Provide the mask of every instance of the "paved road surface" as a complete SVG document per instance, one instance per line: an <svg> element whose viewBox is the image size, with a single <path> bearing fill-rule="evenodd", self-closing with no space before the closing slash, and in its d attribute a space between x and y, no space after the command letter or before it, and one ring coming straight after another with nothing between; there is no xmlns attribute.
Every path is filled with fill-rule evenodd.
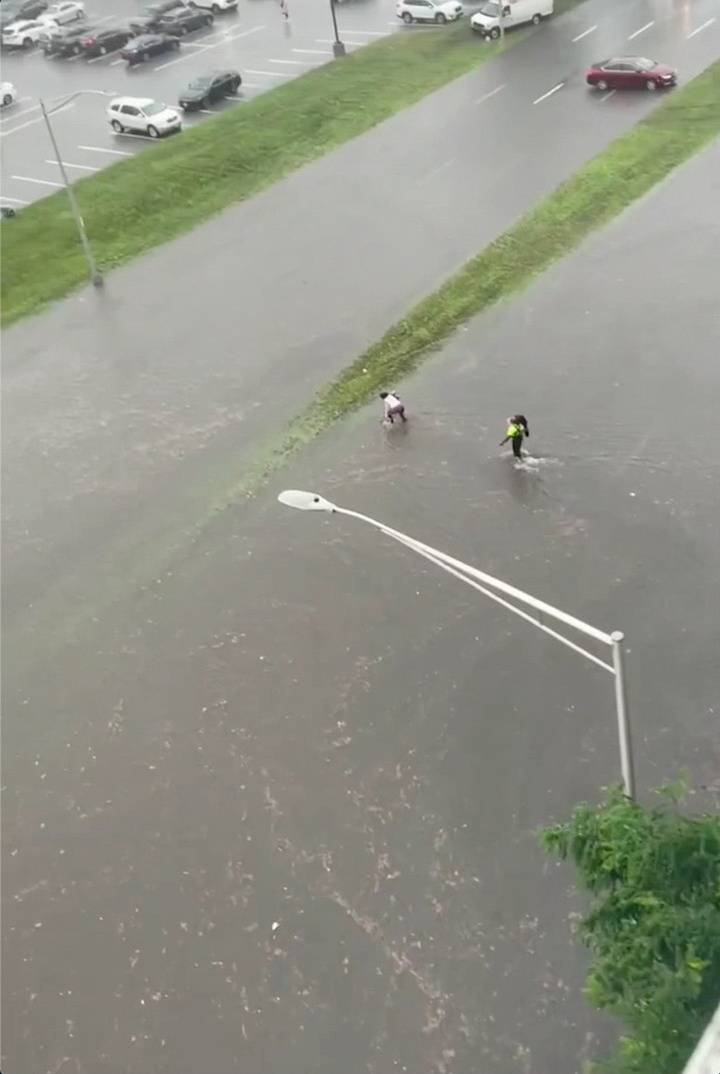
<svg viewBox="0 0 720 1074"><path fill-rule="evenodd" d="M543 864L531 831L618 776L610 681L465 590L357 527L281 510L271 489L261 500L227 513L197 547L141 593L128 591L92 625L92 637L46 657L41 637L33 664L6 683L5 763L14 783L5 806L6 1068L14 1074L195 1074L199 1070L265 1074L416 1071L455 1074L575 1074L609 1032L578 997L584 959L568 938L576 903L569 871ZM519 299L470 324L437 359L403 388L412 409L412 425L386 436L372 407L314 446L282 483L317 487L350 506L369 510L629 637L639 782L645 789L687 764L700 783L718 779L716 603L719 451L713 435L719 380L716 286L720 148L715 146ZM519 473L497 447L505 415L518 407L529 414L537 465ZM29 519L38 544L49 534ZM128 488L126 511L142 509Z"/></svg>
<svg viewBox="0 0 720 1074"><path fill-rule="evenodd" d="M616 4L591 0L572 13L543 26L530 40L352 143L189 235L112 276L104 296L81 294L7 333L4 349L6 413L6 545L14 567L7 578L6 610L13 624L32 630L47 617L56 624L60 609L88 617L132 577L144 579L148 563L193 524L216 492L229 486L269 429L275 430L307 401L313 391L380 335L403 311L597 151L655 106L657 94L595 96L583 86L582 72L593 55L627 47L627 38L643 26L642 47L677 63L685 79L696 73L720 52L720 20L693 36L713 16L709 0L679 7L661 0ZM562 79L561 90L533 105Z"/></svg>

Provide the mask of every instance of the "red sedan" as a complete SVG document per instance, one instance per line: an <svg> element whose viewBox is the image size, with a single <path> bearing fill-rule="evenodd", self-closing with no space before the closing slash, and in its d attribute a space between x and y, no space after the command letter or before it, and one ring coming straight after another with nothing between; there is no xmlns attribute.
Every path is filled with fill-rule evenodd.
<svg viewBox="0 0 720 1074"><path fill-rule="evenodd" d="M587 72L586 79L588 84L602 91L610 89L631 88L644 88L651 91L664 87L674 86L677 81L677 73L675 69L643 57L625 57L612 58L593 64Z"/></svg>

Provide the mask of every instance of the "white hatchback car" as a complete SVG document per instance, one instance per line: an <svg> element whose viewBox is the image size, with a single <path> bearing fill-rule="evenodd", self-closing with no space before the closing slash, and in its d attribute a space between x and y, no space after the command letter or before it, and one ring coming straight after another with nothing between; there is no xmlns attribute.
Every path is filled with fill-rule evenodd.
<svg viewBox="0 0 720 1074"><path fill-rule="evenodd" d="M440 24L456 20L463 15L463 5L457 0L444 0L444 2L435 2L435 0L400 0L396 8L396 14L407 24L414 22L432 22Z"/></svg>
<svg viewBox="0 0 720 1074"><path fill-rule="evenodd" d="M63 24L84 18L85 12L84 4L78 0L61 0L61 2L53 3L44 14L59 24Z"/></svg>
<svg viewBox="0 0 720 1074"><path fill-rule="evenodd" d="M238 0L189 0L189 6L209 10L216 14L237 9L238 5Z"/></svg>
<svg viewBox="0 0 720 1074"><path fill-rule="evenodd" d="M156 138L182 128L182 120L179 112L163 103L147 98L121 97L113 100L107 109L107 113L111 126L116 133L127 131L143 134Z"/></svg>
<svg viewBox="0 0 720 1074"><path fill-rule="evenodd" d="M38 42L41 35L50 27L58 25L53 20L44 15L35 20L23 20L8 24L2 32L2 45L7 48L23 48L28 49Z"/></svg>

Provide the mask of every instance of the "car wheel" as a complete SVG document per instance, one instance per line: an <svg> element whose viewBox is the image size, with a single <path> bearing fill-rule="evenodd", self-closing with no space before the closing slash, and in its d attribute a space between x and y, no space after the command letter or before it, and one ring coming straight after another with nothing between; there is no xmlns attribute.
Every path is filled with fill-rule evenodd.
<svg viewBox="0 0 720 1074"><path fill-rule="evenodd" d="M11 104L13 99L11 95L9 94L5 94L3 98L3 106L7 106Z"/></svg>
<svg viewBox="0 0 720 1074"><path fill-rule="evenodd" d="M491 39L496 40L500 37L500 31L499 27L493 27L490 32L489 35Z"/></svg>
<svg viewBox="0 0 720 1074"><path fill-rule="evenodd" d="M651 92L657 90L657 83L651 79L646 80L646 89Z"/></svg>
<svg viewBox="0 0 720 1074"><path fill-rule="evenodd" d="M152 138L159 138L159 133L156 127L150 124L147 128L147 134Z"/></svg>
<svg viewBox="0 0 720 1074"><path fill-rule="evenodd" d="M117 133L123 133L124 129L121 123L116 119L111 120L111 126L113 130Z"/></svg>
<svg viewBox="0 0 720 1074"><path fill-rule="evenodd" d="M217 4L213 4L211 9L214 14L216 15L220 13L220 8Z"/></svg>
<svg viewBox="0 0 720 1074"><path fill-rule="evenodd" d="M241 84L241 78L237 78L232 81L231 87L231 92L236 94Z"/></svg>
<svg viewBox="0 0 720 1074"><path fill-rule="evenodd" d="M605 92L608 88L608 84L606 80L600 80L595 83L595 87L602 92Z"/></svg>
<svg viewBox="0 0 720 1074"><path fill-rule="evenodd" d="M100 46L99 53L102 57L103 56L107 54L107 48L104 46Z"/></svg>
<svg viewBox="0 0 720 1074"><path fill-rule="evenodd" d="M447 21L446 17L442 12L438 12L435 16L434 21L438 24L443 24Z"/></svg>
<svg viewBox="0 0 720 1074"><path fill-rule="evenodd" d="M173 43L172 48L175 52L176 51L180 48L180 44L179 40L176 39Z"/></svg>
<svg viewBox="0 0 720 1074"><path fill-rule="evenodd" d="M408 12L404 12L402 16L402 20L404 21L406 25L410 25L413 21L412 15Z"/></svg>
<svg viewBox="0 0 720 1074"><path fill-rule="evenodd" d="M24 49L28 49L32 47L33 43L32 39L28 37L23 40L22 46Z"/></svg>
<svg viewBox="0 0 720 1074"><path fill-rule="evenodd" d="M540 24L542 20L542 16L538 13L537 13L533 15L532 20L532 24L536 26Z"/></svg>
<svg viewBox="0 0 720 1074"><path fill-rule="evenodd" d="M205 21L205 25L209 27L213 25L214 17L210 14Z"/></svg>

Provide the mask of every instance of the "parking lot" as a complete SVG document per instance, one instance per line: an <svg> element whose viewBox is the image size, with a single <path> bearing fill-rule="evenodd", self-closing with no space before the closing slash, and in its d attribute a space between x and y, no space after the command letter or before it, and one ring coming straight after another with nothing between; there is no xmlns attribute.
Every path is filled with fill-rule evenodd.
<svg viewBox="0 0 720 1074"><path fill-rule="evenodd" d="M278 0L240 0L238 11L217 15L212 27L183 36L178 53L164 53L130 69L118 52L93 59L46 57L41 49L3 51L3 78L16 86L19 100L2 112L0 131L2 150L2 203L17 208L54 192L63 185L41 115L37 98L55 102L79 90L148 97L175 105L179 94L191 79L214 69L237 69L244 79L237 96L219 101L210 109L185 115L186 128L205 121L212 112L238 107L255 96L332 59L333 28L328 0L288 0L289 18L285 21ZM153 148L153 139L140 135L112 133L105 114L109 99L89 94L79 96L55 113L54 128L68 176L76 181L140 151ZM336 8L340 34L349 52L393 32L416 32L420 28L405 29L396 17L394 0L348 0ZM124 0L89 0L85 17L91 26L125 25L143 6Z"/></svg>

